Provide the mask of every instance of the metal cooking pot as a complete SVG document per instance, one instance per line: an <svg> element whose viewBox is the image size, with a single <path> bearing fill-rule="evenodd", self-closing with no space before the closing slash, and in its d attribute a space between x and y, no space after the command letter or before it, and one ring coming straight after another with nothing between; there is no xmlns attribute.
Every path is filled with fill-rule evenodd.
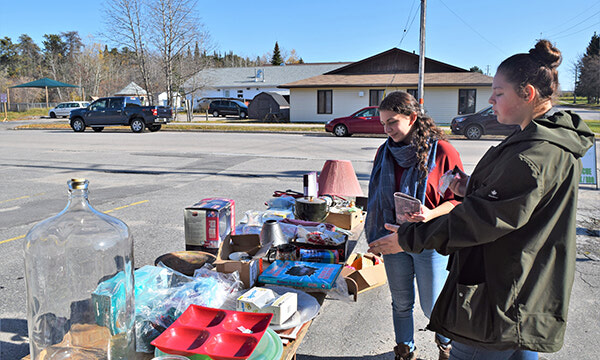
<svg viewBox="0 0 600 360"><path fill-rule="evenodd" d="M314 197L311 198L307 197L303 197L295 199L295 215L297 219L309 221L320 222L324 221L327 216L329 212L329 206L327 202L323 199Z"/></svg>

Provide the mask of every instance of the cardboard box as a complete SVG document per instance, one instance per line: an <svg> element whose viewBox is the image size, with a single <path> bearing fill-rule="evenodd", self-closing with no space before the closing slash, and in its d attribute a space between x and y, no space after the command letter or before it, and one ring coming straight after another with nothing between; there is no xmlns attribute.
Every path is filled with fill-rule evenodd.
<svg viewBox="0 0 600 360"><path fill-rule="evenodd" d="M291 292L287 292L277 298L266 307L265 312L269 313L273 313L273 317L271 323L279 325L283 324L286 321L297 311L297 293Z"/></svg>
<svg viewBox="0 0 600 360"><path fill-rule="evenodd" d="M235 235L235 201L231 199L221 198L208 198L184 209L184 227L186 250L199 250L210 251L211 249L216 253L221 244L230 233Z"/></svg>
<svg viewBox="0 0 600 360"><path fill-rule="evenodd" d="M278 295L270 289L258 287L254 287L237 298L236 307L237 312L238 311L259 313L262 312L267 312L262 310L264 309L276 299Z"/></svg>
<svg viewBox="0 0 600 360"><path fill-rule="evenodd" d="M271 290L266 288L254 287L239 297L238 298L236 304L236 310L239 311L259 313L272 313L273 317L270 323L279 325L282 324L290 318L297 310L297 293L291 292L287 292L280 296Z"/></svg>
<svg viewBox="0 0 600 360"><path fill-rule="evenodd" d="M341 275L345 277L349 292L354 295L354 300L357 301L357 295L367 290L386 284L387 280L383 259L373 254L368 253L362 254L352 253L346 261L346 266L356 265L356 270L345 266L342 270Z"/></svg>
<svg viewBox="0 0 600 360"><path fill-rule="evenodd" d="M335 245L320 245L304 242L297 241L296 237L289 242L294 245L299 249L304 249L327 250L337 250L338 256L338 260L334 263L343 263L346 261L348 254L348 235L343 235L344 240L341 244Z"/></svg>
<svg viewBox="0 0 600 360"><path fill-rule="evenodd" d="M119 317L122 316L126 305L127 296L125 282L125 274L122 270L114 276L100 283L94 291L91 296L95 319L97 325L104 326L110 330L111 336L121 333L126 330L119 326Z"/></svg>
<svg viewBox="0 0 600 360"><path fill-rule="evenodd" d="M256 282L263 269L263 259L254 259L247 261L239 261L229 260L229 255L234 252L245 252L252 256L256 254L260 248L260 239L258 234L247 234L243 235L229 235L222 243L217 254L217 259L214 263L218 272L227 273L238 271L241 280L244 284L244 288L251 288Z"/></svg>
<svg viewBox="0 0 600 360"><path fill-rule="evenodd" d="M324 222L332 224L338 227L343 229L352 230L358 226L363 219L362 212L358 208L357 211L349 212L334 212L330 211Z"/></svg>

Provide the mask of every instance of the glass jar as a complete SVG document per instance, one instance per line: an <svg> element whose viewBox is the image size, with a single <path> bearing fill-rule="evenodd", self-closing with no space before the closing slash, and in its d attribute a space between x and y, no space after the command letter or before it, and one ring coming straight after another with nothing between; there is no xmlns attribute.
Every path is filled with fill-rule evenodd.
<svg viewBox="0 0 600 360"><path fill-rule="evenodd" d="M27 315L30 346L31 360L46 359L132 359L135 355L134 316L133 240L128 227L122 221L93 209L88 202L88 181L84 179L73 179L68 181L69 197L67 207L57 215L38 223L28 232L24 243L25 271L27 290Z"/></svg>

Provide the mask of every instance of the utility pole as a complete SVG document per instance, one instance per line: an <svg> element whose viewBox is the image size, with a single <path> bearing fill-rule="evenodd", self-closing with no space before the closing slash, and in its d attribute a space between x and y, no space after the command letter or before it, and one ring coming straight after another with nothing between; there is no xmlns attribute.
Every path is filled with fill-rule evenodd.
<svg viewBox="0 0 600 360"><path fill-rule="evenodd" d="M423 110L424 108L424 81L425 59L425 32L426 4L426 0L421 0L420 27L419 65L418 90L418 98L420 109Z"/></svg>

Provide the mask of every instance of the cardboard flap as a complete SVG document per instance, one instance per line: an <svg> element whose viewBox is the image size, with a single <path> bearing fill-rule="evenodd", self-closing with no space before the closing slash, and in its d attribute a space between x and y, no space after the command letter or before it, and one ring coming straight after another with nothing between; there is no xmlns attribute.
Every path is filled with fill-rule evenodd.
<svg viewBox="0 0 600 360"><path fill-rule="evenodd" d="M373 286L380 283L384 283L387 281L386 280L385 276L382 280L381 272L380 270L374 267L370 267L363 269L360 273L360 274L368 286L367 287Z"/></svg>
<svg viewBox="0 0 600 360"><path fill-rule="evenodd" d="M344 266L341 271L340 274L340 275L344 277L348 277L349 275L355 271L355 270L346 266Z"/></svg>

